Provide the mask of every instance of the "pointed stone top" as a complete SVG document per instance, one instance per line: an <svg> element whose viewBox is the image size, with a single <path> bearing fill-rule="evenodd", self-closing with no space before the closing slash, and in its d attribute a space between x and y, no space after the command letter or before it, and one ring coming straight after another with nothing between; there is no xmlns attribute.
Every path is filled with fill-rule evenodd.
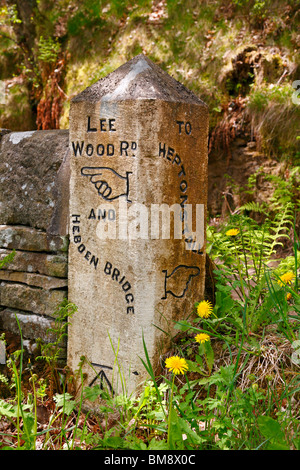
<svg viewBox="0 0 300 470"><path fill-rule="evenodd" d="M154 99L163 101L192 103L205 106L207 105L192 92L179 82L174 79L144 55L140 54L121 66L117 69L95 83L73 98L72 102L86 101L91 102L104 101L112 101L135 100L141 99L148 100Z"/></svg>

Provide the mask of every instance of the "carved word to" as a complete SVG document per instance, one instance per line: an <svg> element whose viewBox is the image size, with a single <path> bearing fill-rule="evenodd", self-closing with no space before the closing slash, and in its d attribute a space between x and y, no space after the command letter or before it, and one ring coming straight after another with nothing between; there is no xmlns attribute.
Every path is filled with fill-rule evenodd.
<svg viewBox="0 0 300 470"><path fill-rule="evenodd" d="M176 121L176 122L179 127L180 128L178 130L180 135L182 133L182 129L184 129L186 135L191 135L192 129L191 123L187 121L188 122L180 121Z"/></svg>

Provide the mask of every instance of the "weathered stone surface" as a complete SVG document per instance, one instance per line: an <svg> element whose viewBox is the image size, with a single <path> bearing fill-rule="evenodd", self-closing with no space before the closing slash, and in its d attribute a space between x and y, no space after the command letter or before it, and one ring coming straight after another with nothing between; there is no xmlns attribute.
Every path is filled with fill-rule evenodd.
<svg viewBox="0 0 300 470"><path fill-rule="evenodd" d="M69 197L69 153L68 148L69 132L64 130L46 131L12 132L1 129L0 141L0 261L13 250L17 250L13 261L0 270L0 319L8 331L13 331L18 335L18 330L13 311L8 308L16 309L23 321L22 332L29 338L43 337L51 323L44 315L51 316L61 301L67 294L68 207Z"/></svg>
<svg viewBox="0 0 300 470"><path fill-rule="evenodd" d="M20 283L35 287L39 287L47 290L58 289L67 287L67 279L60 278L31 273L25 272L8 271L4 270L0 270L0 280Z"/></svg>
<svg viewBox="0 0 300 470"><path fill-rule="evenodd" d="M22 284L12 283L7 283L2 281L0 284L0 304L4 306L43 315L52 316L57 307L66 296L66 292L59 290L50 290L48 291L43 289L26 286Z"/></svg>
<svg viewBox="0 0 300 470"><path fill-rule="evenodd" d="M0 326L2 330L6 330L11 332L15 334L19 334L19 329L16 317L18 318L23 337L29 339L35 340L39 338L46 342L51 342L55 340L55 335L47 330L54 327L54 321L49 318L33 314L15 309L5 308L0 314Z"/></svg>
<svg viewBox="0 0 300 470"><path fill-rule="evenodd" d="M195 303L203 297L205 276L205 240L192 237L195 224L190 225L183 210L190 204L194 211L197 204L200 208L199 224L203 235L206 215L208 110L202 101L141 54L73 99L70 112L70 236L69 259L69 300L78 306L78 311L72 319L69 331L68 354L69 366L77 368L80 356L85 355L93 363L105 366L104 373L110 380L115 358L111 342L118 351L118 361L124 372L128 389L132 390L143 380L145 372L139 357L144 357L143 334L150 359L155 367L160 353L167 347L167 337L160 330L173 331L173 322L190 314ZM168 208L178 205L185 224L180 229L180 237L176 237L171 223L170 236L152 233L152 208L164 204ZM88 378L93 379L93 371L87 368ZM168 215L162 217L165 224Z"/></svg>
<svg viewBox="0 0 300 470"><path fill-rule="evenodd" d="M67 255L62 253L60 254L51 254L22 251L17 251L12 262L11 262L3 268L12 271L17 271L33 273L43 274L48 276L66 278L68 269L67 260ZM0 249L0 261L11 252L10 250Z"/></svg>
<svg viewBox="0 0 300 470"><path fill-rule="evenodd" d="M3 136L11 132L11 130L2 128L0 130L0 140L1 140Z"/></svg>
<svg viewBox="0 0 300 470"><path fill-rule="evenodd" d="M0 340L0 364L2 365L6 363L6 349L5 342Z"/></svg>
<svg viewBox="0 0 300 470"><path fill-rule="evenodd" d="M54 235L49 234L46 232L29 227L21 226L16 226L0 225L0 248L6 248L20 250L40 252L46 252L67 251L68 247L68 241L66 236Z"/></svg>
<svg viewBox="0 0 300 470"><path fill-rule="evenodd" d="M0 143L0 224L13 225L25 225L41 229L53 234L65 235L67 231L68 193L68 138L69 134L67 130L50 130L46 131L12 132L3 136Z"/></svg>
<svg viewBox="0 0 300 470"><path fill-rule="evenodd" d="M205 103L182 84L174 79L146 57L142 53L130 61L124 64L117 69L86 89L75 97L73 98L72 103L85 102L96 103L105 98L105 101L148 100L164 101L168 102L190 104L196 104L206 108Z"/></svg>

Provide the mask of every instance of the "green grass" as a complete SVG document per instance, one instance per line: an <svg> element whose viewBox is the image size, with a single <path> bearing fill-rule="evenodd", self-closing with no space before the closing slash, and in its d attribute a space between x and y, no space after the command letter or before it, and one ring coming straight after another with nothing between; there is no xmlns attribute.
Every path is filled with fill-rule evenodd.
<svg viewBox="0 0 300 470"><path fill-rule="evenodd" d="M118 359L118 348L113 350L116 358L114 368L115 380L123 385L118 393L97 383L87 388L82 370L83 363L90 364L84 357L76 372L80 387L74 390L74 375L59 365L60 342L66 333L66 316L76 314L74 306L64 303L55 312L57 341L42 348L41 355L26 365L21 334L21 349L10 355L8 362L8 376L0 375L3 386L11 390L11 398L0 399L0 412L3 431L0 435L1 448L26 449L72 449L189 450L300 450L300 425L298 407L300 396L299 352L300 310L299 277L300 243L294 223L294 213L298 211L299 200L294 201L292 190L282 194L275 186L272 205L265 208L255 203L248 203L216 227L208 229L208 251L215 265L215 298L207 316L203 314L208 301L199 299L193 311L175 323L178 332L172 340L169 351L161 357L162 371L156 376L147 351L147 338L143 337L144 357L140 359L148 375L138 394L129 394ZM187 367L175 374L170 370L166 359L177 355ZM47 376L39 377L36 371L41 359L49 366ZM40 425L39 416L40 409L48 410L47 421ZM290 248L288 256L277 257L285 242ZM264 215L260 223L255 220L255 212ZM88 411L87 403L93 404L94 412ZM200 342L199 334L205 334L206 341Z"/></svg>

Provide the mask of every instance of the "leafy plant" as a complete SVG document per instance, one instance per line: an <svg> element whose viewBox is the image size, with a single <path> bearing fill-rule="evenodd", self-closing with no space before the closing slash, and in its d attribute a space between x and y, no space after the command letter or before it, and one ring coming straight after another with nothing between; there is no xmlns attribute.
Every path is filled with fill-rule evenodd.
<svg viewBox="0 0 300 470"><path fill-rule="evenodd" d="M248 204L242 207L239 212L230 216L229 224L224 228L218 231L210 228L208 232L210 245L209 252L211 256L217 263L216 276L218 280L215 311L220 316L223 309L224 293L232 290L236 295L236 299L233 303L230 299L231 295L227 296L227 301L239 311L238 317L242 319L247 332L258 328L257 317L263 318L262 310L265 305L267 289L266 270L271 262L277 249L283 245L282 239L289 238L289 232L293 222L293 205L289 202L271 219L260 206L258 209L267 216L261 224L243 212L258 208L253 204Z"/></svg>
<svg viewBox="0 0 300 470"><path fill-rule="evenodd" d="M77 308L74 304L70 303L65 298L53 313L54 321L54 326L50 328L46 331L53 334L55 339L51 342L45 343L40 340L41 350L41 355L36 358L38 360L43 360L48 364L51 376L53 381L52 388L58 390L61 388L61 383L63 379L59 372L59 362L61 354L63 350L64 341L67 336L67 332L69 321L76 312Z"/></svg>
<svg viewBox="0 0 300 470"><path fill-rule="evenodd" d="M288 450L291 448L286 441L284 433L281 429L280 425L277 421L272 418L268 416L259 416L257 420L260 431L266 439L265 444L266 444L265 448L268 450Z"/></svg>
<svg viewBox="0 0 300 470"><path fill-rule="evenodd" d="M57 39L55 39L51 37L50 36L45 38L41 35L38 42L38 59L43 62L48 63L55 63L57 60L58 55L60 51L60 45Z"/></svg>

